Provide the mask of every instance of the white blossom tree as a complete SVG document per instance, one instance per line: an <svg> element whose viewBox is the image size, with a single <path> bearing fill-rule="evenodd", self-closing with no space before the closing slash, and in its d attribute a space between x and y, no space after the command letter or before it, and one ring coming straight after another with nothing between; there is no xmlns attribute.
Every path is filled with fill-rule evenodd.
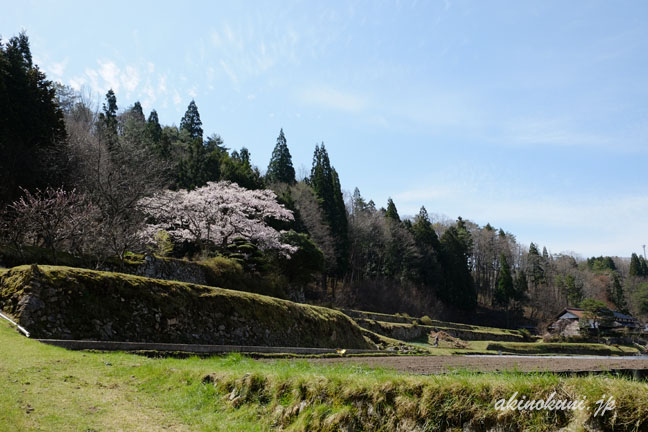
<svg viewBox="0 0 648 432"><path fill-rule="evenodd" d="M164 230L177 242L192 241L202 247L209 246L223 247L240 237L255 243L261 250L274 249L288 256L297 249L280 241L280 233L266 223L270 219L285 221L293 220L292 212L276 202L276 194L268 190L248 190L230 182L210 182L204 186L191 191L182 190L176 191L167 190L139 201L139 207L152 223L147 224L140 233L145 241L152 242L159 231Z"/></svg>

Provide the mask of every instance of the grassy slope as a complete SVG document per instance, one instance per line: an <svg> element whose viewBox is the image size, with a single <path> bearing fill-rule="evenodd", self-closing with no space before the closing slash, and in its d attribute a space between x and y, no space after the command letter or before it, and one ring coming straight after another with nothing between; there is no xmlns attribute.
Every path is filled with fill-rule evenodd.
<svg viewBox="0 0 648 432"><path fill-rule="evenodd" d="M93 353L71 352L24 339L4 323L0 323L0 380L3 384L0 394L0 430L233 430L268 431L279 425L291 430L338 430L340 426L351 425L359 429L395 430L399 426L409 431L414 423L428 426L423 430L436 430L448 426L459 426L472 418L489 425L497 420L520 429L553 430L568 423L572 419L541 411L503 414L493 411L492 403L495 399L509 396L515 391L528 396L545 397L555 390L562 398L586 396L591 405L604 393L614 395L617 403L616 417L605 416L605 430L644 430L648 425L648 385L623 379L598 377L564 379L552 375L490 374L461 374L427 377L410 376L382 370L372 370L355 366L322 367L294 361L259 362L235 356L205 359L153 359L118 353Z"/></svg>

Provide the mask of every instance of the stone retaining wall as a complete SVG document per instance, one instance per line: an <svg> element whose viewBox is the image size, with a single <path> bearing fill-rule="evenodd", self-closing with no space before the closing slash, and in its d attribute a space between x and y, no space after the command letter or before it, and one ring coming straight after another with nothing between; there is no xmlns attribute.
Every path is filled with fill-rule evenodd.
<svg viewBox="0 0 648 432"><path fill-rule="evenodd" d="M334 348L375 349L375 345L366 340L355 322L339 311L296 303L255 294L176 282L158 280L122 274L53 266L20 266L0 275L0 308L11 315L36 338L175 343L284 346Z"/></svg>

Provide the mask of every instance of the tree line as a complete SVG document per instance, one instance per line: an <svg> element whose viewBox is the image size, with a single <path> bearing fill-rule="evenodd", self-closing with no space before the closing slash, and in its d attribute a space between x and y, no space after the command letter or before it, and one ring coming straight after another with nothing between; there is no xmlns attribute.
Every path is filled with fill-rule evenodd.
<svg viewBox="0 0 648 432"><path fill-rule="evenodd" d="M564 306L577 306L588 298L602 300L616 309L648 315L648 270L644 257L634 254L629 261L608 256L583 260L567 255L554 255L532 242L528 247L519 244L513 234L489 225L481 226L460 217L452 221L431 217L424 206L414 217L401 217L391 197L383 208L363 197L357 188L346 198L324 142L315 146L310 173L305 178L297 179L285 132L280 130L265 174L252 164L249 149L230 150L218 134L205 135L197 103L192 99L178 126L162 125L155 109L146 116L139 102L120 110L115 92L109 89L100 109L94 109L90 99L68 87L49 81L32 61L27 35L21 34L0 45L0 151L0 190L2 243L18 246L28 244L77 255L124 257L128 251L162 253L180 257L225 255L238 257L265 276L281 278L282 283L304 290L312 299L327 300L340 305L396 312L428 313L444 310L467 314L482 306L512 316L548 320ZM212 210L200 206L211 202Z"/></svg>

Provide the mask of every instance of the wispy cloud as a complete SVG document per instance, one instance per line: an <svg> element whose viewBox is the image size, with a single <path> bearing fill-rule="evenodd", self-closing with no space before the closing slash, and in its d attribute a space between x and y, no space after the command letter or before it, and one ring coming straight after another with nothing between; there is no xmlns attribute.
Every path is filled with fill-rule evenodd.
<svg viewBox="0 0 648 432"><path fill-rule="evenodd" d="M141 62L137 64L120 65L114 61L102 59L97 61L97 67L85 69L83 74L68 79L67 83L76 90L80 90L85 87L101 98L111 88L116 92L119 100L140 100L146 109L161 108L167 107L171 103L178 106L183 102L183 94L195 99L199 94L199 86L183 76L171 76L166 72L159 72L155 64L150 61ZM169 81L183 83L179 88L177 84L170 93L169 88ZM120 108L124 108L123 103L119 103Z"/></svg>
<svg viewBox="0 0 648 432"><path fill-rule="evenodd" d="M279 65L298 64L297 46L300 39L299 34L291 27L283 28L281 32L277 32L276 28L259 16L255 19L234 23L224 22L216 29L211 30L208 37L212 50L217 54L218 61L208 66L208 79L210 83L219 77L214 72L219 69L236 87L245 83L248 79L255 78L266 73ZM205 54L209 55L207 47Z"/></svg>
<svg viewBox="0 0 648 432"><path fill-rule="evenodd" d="M220 65L222 69L234 85L237 86L239 85L239 79L237 75L230 65L225 62L226 61L220 60Z"/></svg>
<svg viewBox="0 0 648 432"><path fill-rule="evenodd" d="M51 74L56 78L61 78L63 75L68 61L66 58L64 61L58 62L53 63L47 67L47 72Z"/></svg>
<svg viewBox="0 0 648 432"><path fill-rule="evenodd" d="M127 66L125 70L120 77L121 82L126 90L127 94L127 97L130 97L131 93L135 91L138 86L140 82L140 76L139 72L135 67L131 66Z"/></svg>
<svg viewBox="0 0 648 432"><path fill-rule="evenodd" d="M610 144L610 138L592 133L586 133L574 130L569 120L556 118L552 119L544 118L525 118L510 122L504 123L504 133L511 142L522 145L542 145L565 146L605 146Z"/></svg>
<svg viewBox="0 0 648 432"><path fill-rule="evenodd" d="M342 91L328 87L317 87L304 90L300 95L300 99L305 103L321 107L348 112L358 112L362 111L368 106L368 102L366 98L360 95Z"/></svg>

